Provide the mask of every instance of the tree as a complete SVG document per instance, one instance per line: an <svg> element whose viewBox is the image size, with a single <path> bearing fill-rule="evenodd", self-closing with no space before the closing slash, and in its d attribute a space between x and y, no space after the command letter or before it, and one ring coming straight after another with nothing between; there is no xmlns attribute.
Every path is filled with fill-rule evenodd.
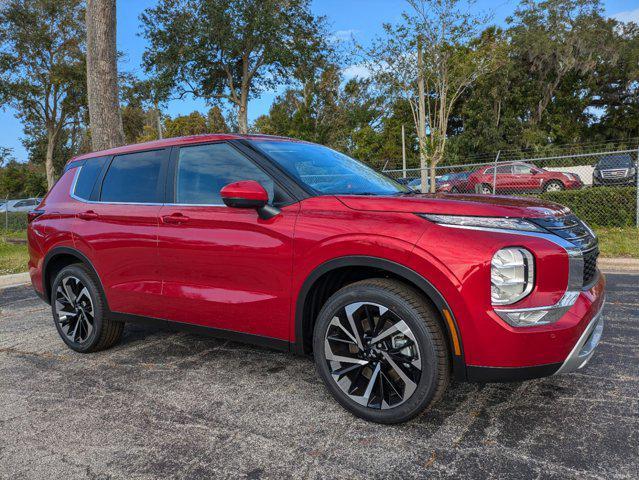
<svg viewBox="0 0 639 480"><path fill-rule="evenodd" d="M87 89L92 146L94 150L103 150L124 144L124 134L118 94L118 85L116 39L116 0L87 0L86 20L87 34Z"/></svg>
<svg viewBox="0 0 639 480"><path fill-rule="evenodd" d="M72 122L85 103L84 87L85 83L84 24L83 2L79 0L5 0L0 7L0 104L9 104L18 111L17 116L27 125L41 130L46 138L45 168L48 187L52 187L55 181L53 155L62 129Z"/></svg>
<svg viewBox="0 0 639 480"><path fill-rule="evenodd" d="M384 24L385 35L376 39L370 49L364 51L366 65L372 73L383 93L390 99L403 98L410 104L416 133L419 142L420 164L422 171L422 192L427 184L426 166L430 167L430 191L435 192L435 166L444 159L448 137L449 122L454 109L466 91L481 77L495 68L496 45L479 35L481 26L485 23L485 19L474 16L461 6L459 0L407 0L412 10L403 14L403 22L397 25Z"/></svg>
<svg viewBox="0 0 639 480"><path fill-rule="evenodd" d="M46 192L47 188L46 178L41 166L36 166L29 163L19 163L11 158L4 167L0 166L0 199L11 198L20 198L41 196Z"/></svg>
<svg viewBox="0 0 639 480"><path fill-rule="evenodd" d="M145 10L141 17L144 37L150 42L144 54L145 70L163 82L170 81L172 88L180 98L189 94L206 99L210 105L224 100L236 108L238 128L241 133L248 133L248 101L261 92L289 82L297 66L324 47L324 34L323 21L310 14L309 0L160 0L156 7Z"/></svg>

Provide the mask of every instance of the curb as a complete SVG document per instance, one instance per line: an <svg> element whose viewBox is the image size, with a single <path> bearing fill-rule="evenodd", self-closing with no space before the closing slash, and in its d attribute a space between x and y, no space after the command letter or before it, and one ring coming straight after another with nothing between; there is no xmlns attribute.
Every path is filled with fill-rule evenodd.
<svg viewBox="0 0 639 480"><path fill-rule="evenodd" d="M639 273L639 259L631 258L621 258L623 257L613 258L599 257L597 261L599 268L605 273L616 273L620 272L627 273Z"/></svg>
<svg viewBox="0 0 639 480"><path fill-rule="evenodd" d="M28 271L23 273L4 275L0 275L0 289L18 286L30 283L30 277Z"/></svg>

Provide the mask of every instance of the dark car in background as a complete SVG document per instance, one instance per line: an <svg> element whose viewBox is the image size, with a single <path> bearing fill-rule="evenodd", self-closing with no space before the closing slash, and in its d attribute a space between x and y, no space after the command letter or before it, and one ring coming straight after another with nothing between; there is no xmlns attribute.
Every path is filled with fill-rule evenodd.
<svg viewBox="0 0 639 480"><path fill-rule="evenodd" d="M603 157L595 164L593 174L593 186L632 186L637 184L637 166L630 153L622 154L608 155Z"/></svg>

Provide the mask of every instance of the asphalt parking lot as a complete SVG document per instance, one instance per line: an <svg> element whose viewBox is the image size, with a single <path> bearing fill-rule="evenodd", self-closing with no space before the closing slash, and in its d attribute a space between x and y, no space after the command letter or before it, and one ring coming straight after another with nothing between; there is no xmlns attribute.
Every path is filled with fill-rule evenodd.
<svg viewBox="0 0 639 480"><path fill-rule="evenodd" d="M333 401L317 377L310 359L190 334L166 332L128 325L123 341L112 350L84 356L67 349L57 335L48 307L27 286L0 290L0 478L28 478L356 478L565 478L639 479L639 276L608 275L609 289L604 338L590 364L582 371L569 375L512 384L453 384L439 406L408 424L390 427L368 423L351 416Z"/></svg>

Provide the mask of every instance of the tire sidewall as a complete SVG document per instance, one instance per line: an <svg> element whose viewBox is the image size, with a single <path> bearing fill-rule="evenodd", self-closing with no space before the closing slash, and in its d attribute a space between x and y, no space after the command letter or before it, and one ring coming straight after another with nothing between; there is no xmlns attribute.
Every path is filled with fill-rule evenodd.
<svg viewBox="0 0 639 480"><path fill-rule="evenodd" d="M548 182L547 182L544 188L544 192L548 192L550 188L554 185L556 185L560 188L557 189L552 191L561 191L565 190L565 185L560 181L556 180L552 180Z"/></svg>
<svg viewBox="0 0 639 480"><path fill-rule="evenodd" d="M84 268L78 265L71 265L62 269L56 277L52 285L51 292L51 304L53 317L55 326L61 338L67 346L77 352L84 353L91 351L92 347L99 341L102 332L104 309L100 292L94 280L87 272ZM63 279L68 276L75 276L87 287L93 303L94 315L94 319L93 330L88 340L81 344L70 341L63 332L59 323L59 318L55 306L55 297L57 289Z"/></svg>
<svg viewBox="0 0 639 480"><path fill-rule="evenodd" d="M313 337L313 348L316 367L320 376L335 399L345 408L361 418L380 423L398 423L406 421L421 413L428 405L436 393L438 370L437 355L432 334L418 312L401 297L377 287L369 286L353 286L343 288L331 297L323 307L319 314L315 325ZM400 318L405 321L416 337L422 361L422 373L416 390L410 398L398 406L387 410L372 409L361 405L352 400L344 393L333 379L324 355L324 343L326 331L335 312L347 305L355 302L368 302L383 305Z"/></svg>

